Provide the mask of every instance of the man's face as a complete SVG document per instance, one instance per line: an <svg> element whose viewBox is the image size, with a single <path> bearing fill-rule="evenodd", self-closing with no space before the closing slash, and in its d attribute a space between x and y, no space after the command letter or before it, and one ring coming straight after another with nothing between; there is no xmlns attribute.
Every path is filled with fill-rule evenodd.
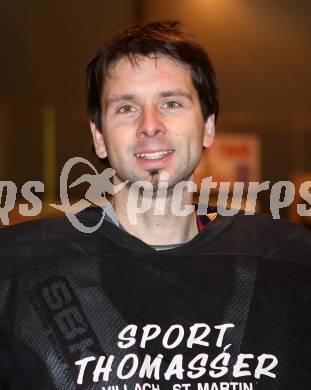
<svg viewBox="0 0 311 390"><path fill-rule="evenodd" d="M91 127L96 153L101 158L108 156L111 167L116 170L115 184L128 179L130 184L142 179L157 185L160 172L169 172L169 186L173 186L179 181L192 179L194 171L199 162L203 147L209 147L212 142L214 134L214 116L210 117L204 122L197 92L192 82L190 69L187 65L164 56L156 58L141 57L136 64L132 64L126 57L121 59L111 68L111 73L106 80L101 100L102 108L102 130L96 129L95 124L91 123Z"/></svg>

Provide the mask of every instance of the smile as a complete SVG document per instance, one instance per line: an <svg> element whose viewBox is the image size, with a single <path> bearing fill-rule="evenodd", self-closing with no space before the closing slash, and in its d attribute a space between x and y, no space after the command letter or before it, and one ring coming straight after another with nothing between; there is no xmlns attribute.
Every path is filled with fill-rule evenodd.
<svg viewBox="0 0 311 390"><path fill-rule="evenodd" d="M173 153L173 150L169 150L167 151L163 151L148 153L136 153L135 156L140 158L154 160L154 159L158 159L170 154Z"/></svg>

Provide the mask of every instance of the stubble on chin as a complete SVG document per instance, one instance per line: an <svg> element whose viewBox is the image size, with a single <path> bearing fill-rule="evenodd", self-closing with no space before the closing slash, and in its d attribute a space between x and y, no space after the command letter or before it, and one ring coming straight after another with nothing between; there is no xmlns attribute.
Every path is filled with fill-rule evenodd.
<svg viewBox="0 0 311 390"><path fill-rule="evenodd" d="M155 191L158 187L159 181L160 180L159 175L159 170L155 169L153 169L149 171L150 179L150 181L153 186L153 187Z"/></svg>
<svg viewBox="0 0 311 390"><path fill-rule="evenodd" d="M139 193L144 192L146 196L151 196L155 195L159 191L161 191L161 187L166 188L167 196L173 192L174 186L168 179L169 185L164 178L164 182L161 176L161 172L162 173L161 169L156 169L154 168L144 172L146 173L140 177L134 174L134 172L130 172L126 175L119 175L119 179L122 181L127 181L126 188L129 190L138 186L139 188ZM152 191L149 186L145 187L141 185L141 181L142 182L150 183L152 186ZM147 190L149 187L149 191Z"/></svg>

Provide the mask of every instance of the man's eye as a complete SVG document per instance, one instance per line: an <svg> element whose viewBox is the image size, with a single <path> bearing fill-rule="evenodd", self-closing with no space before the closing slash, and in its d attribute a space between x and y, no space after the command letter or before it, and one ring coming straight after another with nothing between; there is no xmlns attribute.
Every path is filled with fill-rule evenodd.
<svg viewBox="0 0 311 390"><path fill-rule="evenodd" d="M164 104L165 108L171 109L175 109L176 108L181 107L181 104L175 101L169 101Z"/></svg>
<svg viewBox="0 0 311 390"><path fill-rule="evenodd" d="M135 107L134 107L130 105L125 105L123 106L116 111L119 113L129 113L135 111Z"/></svg>

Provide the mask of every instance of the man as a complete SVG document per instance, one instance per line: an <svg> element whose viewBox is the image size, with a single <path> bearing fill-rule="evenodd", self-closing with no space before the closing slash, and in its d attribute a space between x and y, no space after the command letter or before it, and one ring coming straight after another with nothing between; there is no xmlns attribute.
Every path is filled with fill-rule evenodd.
<svg viewBox="0 0 311 390"><path fill-rule="evenodd" d="M285 221L273 221L264 215L224 217L199 216L195 211L181 212L192 203L192 192L183 190L185 182L191 183L203 149L211 146L218 112L217 96L213 69L206 52L174 23L151 23L141 27L134 27L111 38L91 61L87 69L88 109L95 152L100 159L108 158L111 168L116 171L112 185L125 187L113 195L111 207L105 210L105 220L101 228L91 234L84 234L73 228L65 218L46 219L4 229L1 233L1 332L0 357L1 389L206 389L256 389L309 390L311 385L310 330L311 322L310 235L302 228ZM92 225L102 216L102 209L94 207L77 215L84 224ZM145 212L137 215L137 223L133 223L130 214L136 200L135 193L140 203L149 202Z"/></svg>

